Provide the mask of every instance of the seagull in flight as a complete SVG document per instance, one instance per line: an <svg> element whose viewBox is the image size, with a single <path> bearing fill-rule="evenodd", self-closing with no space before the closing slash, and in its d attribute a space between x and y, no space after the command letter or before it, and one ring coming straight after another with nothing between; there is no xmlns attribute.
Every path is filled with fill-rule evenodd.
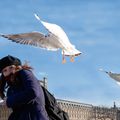
<svg viewBox="0 0 120 120"><path fill-rule="evenodd" d="M59 26L55 24L50 23L42 21L37 14L34 14L36 19L41 22L43 26L47 29L48 33L46 34L44 34L40 32L32 32L26 33L14 34L10 34L4 35L6 34L0 34L0 36L8 39L12 41L13 42L15 42L21 44L31 45L42 48L53 51L57 51L57 50L61 49L62 53L62 60L63 58L62 62L64 63L66 62L65 57L65 56L69 56L70 57L70 61L72 62L74 61L74 57L78 56L82 53L80 51L75 48L75 46L70 43L69 39L63 29Z"/></svg>
<svg viewBox="0 0 120 120"><path fill-rule="evenodd" d="M117 83L118 84L120 85L120 73L114 73L110 71L105 71L102 69L98 69L103 72L104 72L109 75L112 79L114 79Z"/></svg>

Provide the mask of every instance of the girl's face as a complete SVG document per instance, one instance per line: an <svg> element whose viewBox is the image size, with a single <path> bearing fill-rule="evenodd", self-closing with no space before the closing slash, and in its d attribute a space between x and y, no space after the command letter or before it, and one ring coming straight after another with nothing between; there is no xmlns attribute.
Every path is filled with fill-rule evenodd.
<svg viewBox="0 0 120 120"><path fill-rule="evenodd" d="M2 74L6 77L10 75L11 73L14 74L15 72L15 65L13 65L5 67L2 71Z"/></svg>

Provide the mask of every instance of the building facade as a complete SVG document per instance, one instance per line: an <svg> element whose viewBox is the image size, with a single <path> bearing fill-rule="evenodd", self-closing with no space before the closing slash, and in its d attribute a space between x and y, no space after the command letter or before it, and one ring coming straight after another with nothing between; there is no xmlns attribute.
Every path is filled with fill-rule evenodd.
<svg viewBox="0 0 120 120"><path fill-rule="evenodd" d="M120 109L115 106L108 108L110 107L98 106L94 106L91 104L80 103L72 101L63 100L59 100L59 99L57 100L59 105L62 109L68 113L70 120L120 120Z"/></svg>

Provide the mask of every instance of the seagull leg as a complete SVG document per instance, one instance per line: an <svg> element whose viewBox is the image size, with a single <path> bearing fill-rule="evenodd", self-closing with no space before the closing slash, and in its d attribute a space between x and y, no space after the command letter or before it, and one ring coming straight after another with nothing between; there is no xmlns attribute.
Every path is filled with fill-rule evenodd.
<svg viewBox="0 0 120 120"><path fill-rule="evenodd" d="M70 61L73 62L74 62L74 56L70 56Z"/></svg>
<svg viewBox="0 0 120 120"><path fill-rule="evenodd" d="M64 56L64 52L63 50L62 61L63 64L66 63L65 54Z"/></svg>

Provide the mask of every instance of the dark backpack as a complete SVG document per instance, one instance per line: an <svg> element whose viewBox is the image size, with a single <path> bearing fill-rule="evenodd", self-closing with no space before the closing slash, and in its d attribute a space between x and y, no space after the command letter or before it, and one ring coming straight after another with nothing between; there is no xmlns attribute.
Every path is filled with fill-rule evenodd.
<svg viewBox="0 0 120 120"><path fill-rule="evenodd" d="M55 98L48 90L43 87L42 88L44 93L45 99L45 104L46 110L48 114L50 120L69 120L69 117L67 113L60 108Z"/></svg>

